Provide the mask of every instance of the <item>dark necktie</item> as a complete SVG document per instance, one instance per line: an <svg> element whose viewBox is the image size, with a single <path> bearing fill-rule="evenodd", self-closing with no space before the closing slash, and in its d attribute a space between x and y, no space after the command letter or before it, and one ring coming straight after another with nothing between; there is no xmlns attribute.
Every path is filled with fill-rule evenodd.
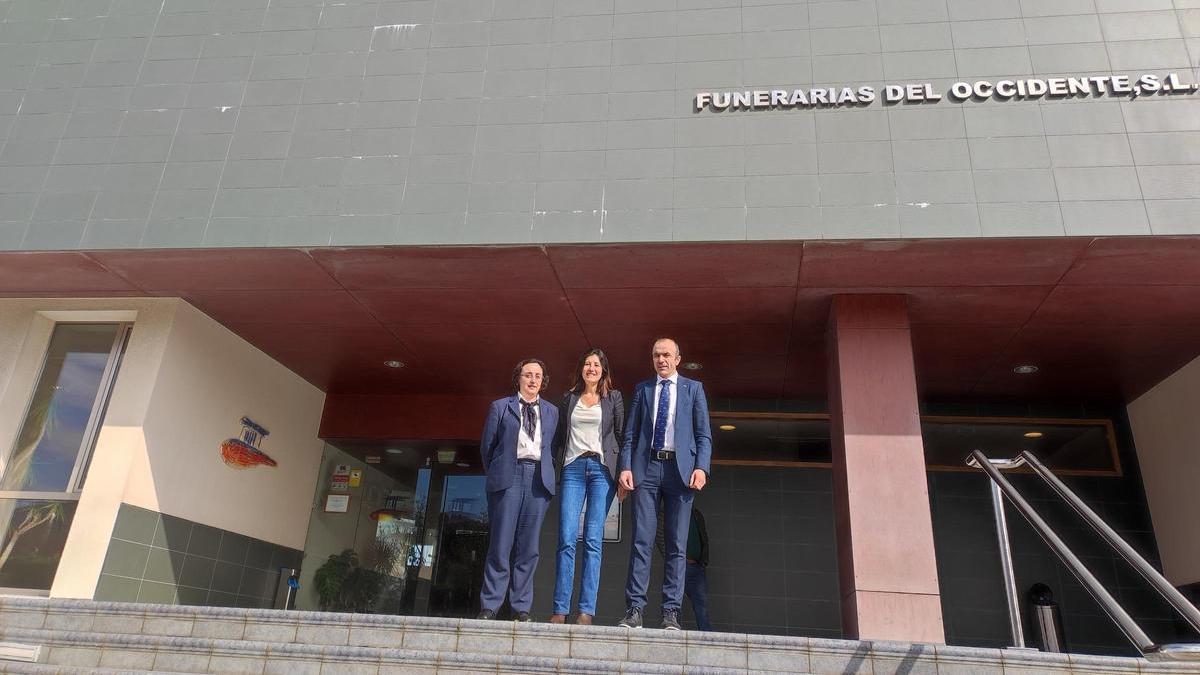
<svg viewBox="0 0 1200 675"><path fill-rule="evenodd" d="M536 423L535 408L536 402L530 403L521 400L523 426L528 436L533 440L536 430Z"/></svg>
<svg viewBox="0 0 1200 675"><path fill-rule="evenodd" d="M655 450L660 450L664 448L667 423L670 405L670 380L663 380L661 383L661 391L658 403L654 428L652 447Z"/></svg>

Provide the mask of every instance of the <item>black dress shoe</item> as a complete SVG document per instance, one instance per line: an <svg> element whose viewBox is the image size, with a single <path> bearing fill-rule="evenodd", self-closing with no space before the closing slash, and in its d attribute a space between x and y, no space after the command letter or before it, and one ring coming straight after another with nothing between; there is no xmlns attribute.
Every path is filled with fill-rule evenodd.
<svg viewBox="0 0 1200 675"><path fill-rule="evenodd" d="M666 630L673 630L677 631L682 630L678 620L678 611L674 610L663 610L662 617L662 628Z"/></svg>
<svg viewBox="0 0 1200 675"><path fill-rule="evenodd" d="M524 611L520 612L517 612L514 617L514 621L519 622L532 622L532 618L529 612Z"/></svg>
<svg viewBox="0 0 1200 675"><path fill-rule="evenodd" d="M629 609L624 617L617 625L621 627L632 628L641 628L643 622L642 609L640 608L634 607Z"/></svg>
<svg viewBox="0 0 1200 675"><path fill-rule="evenodd" d="M482 609L477 616L476 619L481 620L493 620L496 618L496 614L495 610L486 609Z"/></svg>

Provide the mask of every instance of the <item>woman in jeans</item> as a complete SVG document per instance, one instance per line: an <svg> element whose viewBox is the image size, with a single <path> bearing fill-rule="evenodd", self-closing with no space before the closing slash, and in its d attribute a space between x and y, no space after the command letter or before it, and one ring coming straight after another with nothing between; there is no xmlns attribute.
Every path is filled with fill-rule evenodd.
<svg viewBox="0 0 1200 675"><path fill-rule="evenodd" d="M581 514L587 506L584 521L584 555L577 624L592 625L595 613L600 571L604 525L607 513L617 490L615 479L619 452L624 431L625 410L621 393L613 388L608 360L602 350L593 348L582 355L575 374L575 382L561 404L555 458L560 471L559 499L560 516L554 610L550 623L564 623L570 612L574 588L575 559Z"/></svg>

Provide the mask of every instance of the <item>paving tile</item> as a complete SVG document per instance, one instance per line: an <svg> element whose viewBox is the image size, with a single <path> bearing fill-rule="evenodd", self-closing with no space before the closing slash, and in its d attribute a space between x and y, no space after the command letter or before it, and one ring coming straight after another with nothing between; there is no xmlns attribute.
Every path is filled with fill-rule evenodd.
<svg viewBox="0 0 1200 675"><path fill-rule="evenodd" d="M370 628L353 626L349 630L347 644L351 646L398 648L402 646L402 642L405 636L404 632L398 629Z"/></svg>
<svg viewBox="0 0 1200 675"><path fill-rule="evenodd" d="M747 668L749 659L747 648L713 646L688 644L686 650L688 665L703 666L711 666L729 668Z"/></svg>
<svg viewBox="0 0 1200 675"><path fill-rule="evenodd" d="M350 662L345 660L337 660L335 661L326 661L322 663L320 672L324 675L376 675L379 671L379 663Z"/></svg>
<svg viewBox="0 0 1200 675"><path fill-rule="evenodd" d="M318 660L289 659L270 655L267 659L263 675L320 675L322 662Z"/></svg>
<svg viewBox="0 0 1200 675"><path fill-rule="evenodd" d="M111 648L106 647L102 650L99 667L139 670L149 670L153 668L155 653L149 650L142 650Z"/></svg>
<svg viewBox="0 0 1200 675"><path fill-rule="evenodd" d="M647 663L658 663L678 665L688 664L688 646L683 639L649 639L642 637L638 639L630 639L628 645L628 660L632 662Z"/></svg>
<svg viewBox="0 0 1200 675"><path fill-rule="evenodd" d="M1047 675L1065 675L1071 672L1069 655L1063 654L1049 654L1038 652L1020 652L1013 650L1005 650L1001 652L1005 675L1034 675L1035 673Z"/></svg>
<svg viewBox="0 0 1200 675"><path fill-rule="evenodd" d="M854 674L867 675L873 672L869 646L865 643L854 644L841 641L819 639L813 638L810 642L810 672L816 675L850 675Z"/></svg>
<svg viewBox="0 0 1200 675"><path fill-rule="evenodd" d="M10 609L0 609L0 625L11 628L30 628L39 629L43 627L47 614L45 611Z"/></svg>
<svg viewBox="0 0 1200 675"><path fill-rule="evenodd" d="M809 668L808 638L776 638L772 636L750 636L750 642L748 646L748 668L752 671L793 672L807 672Z"/></svg>
<svg viewBox="0 0 1200 675"><path fill-rule="evenodd" d="M426 650L431 651L452 650L456 649L458 635L454 633L435 631L408 630L403 632L402 645L399 640L380 646L401 647L405 649ZM354 630L351 630L351 643L354 644Z"/></svg>
<svg viewBox="0 0 1200 675"><path fill-rule="evenodd" d="M1000 649L986 649L957 647L942 645L938 645L934 647L938 675L1002 675L1003 671L1002 654Z"/></svg>
<svg viewBox="0 0 1200 675"><path fill-rule="evenodd" d="M439 673L438 667L432 665L428 666L424 666L415 664L385 664L380 664L379 671L379 675L435 675Z"/></svg>
<svg viewBox="0 0 1200 675"><path fill-rule="evenodd" d="M1077 673L1083 672L1097 675L1118 674L1145 672L1144 665L1156 665L1142 659L1114 657L1079 654L1070 654L1070 663L1072 672Z"/></svg>
<svg viewBox="0 0 1200 675"><path fill-rule="evenodd" d="M297 628L294 642L301 644L326 645L348 645L350 628L346 627L318 625L306 625L302 624Z"/></svg>
<svg viewBox="0 0 1200 675"><path fill-rule="evenodd" d="M101 650L97 648L60 646L51 646L47 658L47 663L53 665L85 667L94 667L98 665L101 657Z"/></svg>
<svg viewBox="0 0 1200 675"><path fill-rule="evenodd" d="M203 619L195 619L191 635L198 638L229 639L243 639L246 625L244 621Z"/></svg>
<svg viewBox="0 0 1200 675"><path fill-rule="evenodd" d="M149 616L144 620L143 632L147 635L172 636L191 636L193 631L194 623L192 619L180 619Z"/></svg>
<svg viewBox="0 0 1200 675"><path fill-rule="evenodd" d="M289 643L297 641L297 626L293 624L262 623L251 621L245 625L244 639L249 640L280 643Z"/></svg>
<svg viewBox="0 0 1200 675"><path fill-rule="evenodd" d="M49 612L45 617L44 626L45 630L70 631L79 631L84 632L92 630L94 619L94 615L90 613L72 612Z"/></svg>
<svg viewBox="0 0 1200 675"><path fill-rule="evenodd" d="M143 626L143 617L139 615L134 615L98 613L93 617L92 630L99 633L134 634L141 634Z"/></svg>
<svg viewBox="0 0 1200 675"><path fill-rule="evenodd" d="M593 637L586 635L573 635L570 644L570 657L582 659L596 659L612 661L623 661L628 659L628 645L626 640L601 637Z"/></svg>
<svg viewBox="0 0 1200 675"><path fill-rule="evenodd" d="M264 671L266 661L265 657L252 657L229 655L221 655L213 654L209 662L209 672L248 675L257 675Z"/></svg>
<svg viewBox="0 0 1200 675"><path fill-rule="evenodd" d="M514 639L513 635L493 634L482 634L477 631L463 631L457 638L457 650L461 652L474 652L492 654L501 654L505 655L514 654Z"/></svg>
<svg viewBox="0 0 1200 675"><path fill-rule="evenodd" d="M555 657L553 658L567 657L571 655L571 640L568 636L532 635L518 634L514 638L513 654L518 654L532 656Z"/></svg>

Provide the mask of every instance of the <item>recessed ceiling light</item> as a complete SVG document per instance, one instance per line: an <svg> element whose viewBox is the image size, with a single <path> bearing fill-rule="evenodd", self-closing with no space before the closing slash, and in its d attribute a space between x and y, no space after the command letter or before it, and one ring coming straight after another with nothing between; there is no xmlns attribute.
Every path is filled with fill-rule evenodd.
<svg viewBox="0 0 1200 675"><path fill-rule="evenodd" d="M384 362L384 366L395 369L404 368L406 364L404 362L397 360L389 360Z"/></svg>
<svg viewBox="0 0 1200 675"><path fill-rule="evenodd" d="M1034 431L1031 431L1024 433L1024 437L1034 439L1043 437L1044 434L1042 432Z"/></svg>
<svg viewBox="0 0 1200 675"><path fill-rule="evenodd" d="M1033 374L1039 371L1038 366L1034 365L1019 365L1013 368L1013 372L1019 374Z"/></svg>
<svg viewBox="0 0 1200 675"><path fill-rule="evenodd" d="M719 429L723 431L731 431L736 429L737 426L730 424L719 425Z"/></svg>
<svg viewBox="0 0 1200 675"><path fill-rule="evenodd" d="M685 362L682 366L684 369L694 371L699 370L703 368L702 364L695 362Z"/></svg>
<svg viewBox="0 0 1200 675"><path fill-rule="evenodd" d="M463 462L459 462L455 464L457 465L455 466L462 468L469 468L470 464Z"/></svg>
<svg viewBox="0 0 1200 675"><path fill-rule="evenodd" d="M389 454L398 455L404 453L403 449L399 448L389 448L385 451Z"/></svg>

